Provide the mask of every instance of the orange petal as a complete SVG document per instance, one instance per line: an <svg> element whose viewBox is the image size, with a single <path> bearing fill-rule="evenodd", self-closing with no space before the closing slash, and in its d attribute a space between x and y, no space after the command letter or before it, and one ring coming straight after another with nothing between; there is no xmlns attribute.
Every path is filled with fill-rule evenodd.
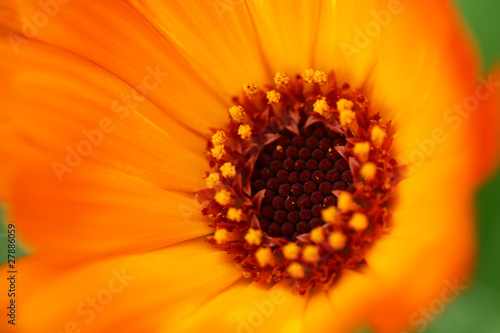
<svg viewBox="0 0 500 333"><path fill-rule="evenodd" d="M371 322L379 332L400 331L409 327L419 329L420 308L427 309L441 300L442 295L450 292L450 284L466 284L474 253L472 194L487 169L491 167L497 141L494 134L496 123L489 123L486 119L497 119L498 112L493 105L497 103L497 95L482 99L476 94L482 80L476 80L477 66L448 4L405 3L404 11L393 19L391 23L381 34L378 61L370 81L374 109L381 112L385 120L393 120L394 143L393 150L401 165L409 165L405 179L398 187L396 204L392 209L394 228L388 236L378 242L367 258L368 264L379 278L381 290L386 290L379 303L370 313ZM467 112L468 103L477 99L478 105ZM483 87L481 94L488 90Z"/></svg>
<svg viewBox="0 0 500 333"><path fill-rule="evenodd" d="M468 143L471 148L471 155L470 160L473 161L471 168L472 177L479 182L483 181L488 177L492 175L499 161L500 155L500 72L500 68L498 68L492 73L484 76L480 76L481 83L476 88L476 95L480 90L480 94L491 93L481 105L477 113L470 117L470 125L466 128L470 131L465 135Z"/></svg>
<svg viewBox="0 0 500 333"><path fill-rule="evenodd" d="M221 332L228 331L244 332L253 330L259 332L350 332L361 324L365 317L368 310L378 298L381 291L372 283L375 279L367 274L346 271L344 275L336 286L327 294L319 292L310 297L292 293L287 285L280 283L269 289L264 285L242 281L220 294L197 311L189 315L189 320L183 321L181 325L175 327L177 331L188 332L198 332L209 325L213 331ZM174 330L174 327L168 327L165 331Z"/></svg>
<svg viewBox="0 0 500 333"><path fill-rule="evenodd" d="M374 111L380 112L384 120L392 122L391 131L395 138L393 151L401 164L408 164L416 169L424 162L445 159L461 161L460 167L467 176L465 181L476 185L484 172L478 169L477 152L479 146L486 148L483 155L491 156L493 148L491 142L497 140L485 134L493 132L493 125L483 121L492 117L492 112L498 114L498 110L493 110L498 93L492 94L483 84L476 76L478 72L477 58L458 21L450 3L426 1L402 3L400 13L392 15L390 23L380 33L377 63L366 85ZM472 133L477 133L478 129L483 132L477 141Z"/></svg>
<svg viewBox="0 0 500 333"><path fill-rule="evenodd" d="M383 111L387 120L392 119L395 124L409 124L410 120L428 117L437 120L442 120L444 112L454 104L461 102L474 86L475 76L478 72L477 55L473 52L474 48L468 39L449 2L436 2L425 0L418 2L409 2L401 3L397 11L391 14L389 24L382 28L378 41L377 64L367 85L373 91L373 105ZM380 10L388 11L387 5L384 1L380 1Z"/></svg>
<svg viewBox="0 0 500 333"><path fill-rule="evenodd" d="M306 69L312 66L312 62L314 55L314 46L317 41L317 37L320 12L320 3L316 1L300 1L292 3L285 1L248 1L247 5L255 25L265 58L273 74L277 72L286 72L291 76L302 73Z"/></svg>
<svg viewBox="0 0 500 333"><path fill-rule="evenodd" d="M175 322L184 312L198 307L240 278L241 273L234 265L230 256L221 251L213 251L211 247L202 240L196 240L157 251L130 256L120 256L79 267L63 269L56 269L36 257L19 261L18 266L17 285L20 292L16 296L18 318L14 331L5 319L0 322L1 332L61 332L72 326L91 332L107 332L115 330L127 332L156 332L162 323ZM7 293L2 293L2 308L6 309L8 300ZM1 284L3 290L8 290L8 281L3 277ZM5 265L1 271L2 277L9 275ZM180 302L190 300L184 307L179 307Z"/></svg>
<svg viewBox="0 0 500 333"><path fill-rule="evenodd" d="M309 301L303 317L304 332L341 332L343 333L352 332L362 324L367 317L367 313L379 299L382 290L377 287L377 281L370 271L366 271L361 273L345 270L337 283L326 293L319 293L313 296Z"/></svg>
<svg viewBox="0 0 500 333"><path fill-rule="evenodd" d="M206 162L201 152L205 144L203 139L190 132L159 111L156 106L119 80L92 64L66 52L33 41L18 55L14 54L5 43L0 45L0 51L6 61L0 64L1 71L9 73L8 79L0 84L0 89L10 95L0 100L0 105L8 125L12 127L10 132L4 134L9 143L8 147L3 146L10 163L25 163L21 146L27 145L46 156L50 161L45 167L54 169L56 163L60 170L53 173L61 182L82 166L93 161L146 180L164 188L191 192L202 187ZM122 102L122 98L128 98L130 102Z"/></svg>
<svg viewBox="0 0 500 333"><path fill-rule="evenodd" d="M248 81L253 81L259 85L270 80L260 50L260 42L256 37L254 30L254 22L248 12L246 4L242 1L203 1L189 0L178 2L149 0L145 1L129 0L130 4L148 20L152 23L167 41L173 45L186 61L207 84L214 92L223 98L227 103L234 94L240 94L242 84ZM222 111L227 112L227 108Z"/></svg>
<svg viewBox="0 0 500 333"><path fill-rule="evenodd" d="M193 194L167 191L142 180L90 162L80 168L62 182L58 181L50 167L50 160L35 161L30 160L10 179L7 206L8 218L17 224L20 237L31 247L56 262L66 262L111 255L151 250L212 233L213 229L209 228L207 218L200 213L200 206Z"/></svg>
<svg viewBox="0 0 500 333"><path fill-rule="evenodd" d="M148 99L175 120L196 132L205 135L209 127L218 127L227 121L226 112L227 99L222 102L207 86L207 82L200 79L199 75L172 44L145 18L127 3L120 1L94 2L73 1L60 5L53 9L54 13L47 24L38 21L45 11L40 8L39 1L33 0L14 3L2 1L2 9L1 24L8 30L9 52L17 54L30 53L29 46L36 39L70 52L91 62L111 73L131 87L140 86L150 71L155 72L155 77L163 81L148 92Z"/></svg>
<svg viewBox="0 0 500 333"><path fill-rule="evenodd" d="M189 320L185 320L175 327L170 326L164 328L164 332L176 331L183 332L200 332L205 327L210 327L211 331L218 332L232 331L241 332L253 331L258 332L299 332L301 314L305 304L305 298L296 294L291 294L288 288L277 285L269 289L267 287L246 281L242 281L219 294L219 295L189 316Z"/></svg>
<svg viewBox="0 0 500 333"><path fill-rule="evenodd" d="M314 66L327 72L334 70L337 82L340 86L347 82L353 87L358 88L363 85L377 61L376 54L378 47L378 38L359 37L365 33L360 29L364 29L366 24L374 20L372 14L377 8L377 1L372 0L336 1L325 0L320 2L320 11L318 33L316 45L314 52Z"/></svg>
<svg viewBox="0 0 500 333"><path fill-rule="evenodd" d="M370 317L375 326L382 332L390 332L406 329L415 319L414 315L421 307L428 308L435 299L440 300L442 294L449 284L458 280L460 284L466 284L471 267L475 249L472 201L473 196L470 187L464 186L461 180L463 172L448 170L445 165L433 161L426 164L422 171L405 180L398 185L398 196L393 212L394 229L386 237L378 241L366 259L369 266L380 283L379 287L384 291L379 304L384 304L373 309L370 313Z"/></svg>

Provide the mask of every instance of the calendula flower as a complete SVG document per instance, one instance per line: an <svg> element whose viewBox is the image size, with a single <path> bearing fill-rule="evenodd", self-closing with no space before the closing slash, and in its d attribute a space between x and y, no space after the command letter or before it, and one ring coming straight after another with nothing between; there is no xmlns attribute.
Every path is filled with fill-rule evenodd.
<svg viewBox="0 0 500 333"><path fill-rule="evenodd" d="M448 2L432 1L156 1L53 1L1 2L1 84L1 198L6 204L6 219L15 223L18 237L29 247L30 255L16 262L19 275L15 300L16 326L1 321L7 332L234 332L348 332L364 324L379 332L398 332L411 326L411 315L450 288L460 289L467 280L474 253L473 192L493 167L495 156L499 76L478 77L477 62ZM9 290L5 277L11 268L2 266L2 290ZM12 298L2 291L2 309L10 306Z"/></svg>

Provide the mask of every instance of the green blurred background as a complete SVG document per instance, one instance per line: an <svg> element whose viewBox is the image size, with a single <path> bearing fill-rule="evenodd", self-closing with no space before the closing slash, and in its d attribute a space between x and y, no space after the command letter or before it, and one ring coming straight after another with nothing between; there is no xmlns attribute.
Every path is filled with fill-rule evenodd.
<svg viewBox="0 0 500 333"><path fill-rule="evenodd" d="M447 308L445 312L423 332L428 333L500 333L500 199L500 168L494 177L477 192L477 204L479 219L479 254L475 282L457 301ZM500 0L454 0L461 11L463 17L477 40L483 59L483 72L487 73L496 63L500 66ZM0 264L6 260L7 239L5 233L0 224ZM362 333L369 333L369 330L363 330Z"/></svg>

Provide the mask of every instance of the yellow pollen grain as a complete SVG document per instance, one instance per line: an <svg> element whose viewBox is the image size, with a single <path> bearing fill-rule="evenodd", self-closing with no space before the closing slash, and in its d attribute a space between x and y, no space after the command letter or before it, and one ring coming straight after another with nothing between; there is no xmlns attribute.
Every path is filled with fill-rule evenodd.
<svg viewBox="0 0 500 333"><path fill-rule="evenodd" d="M342 211L344 211L344 212L353 210L357 208L357 206L354 201L351 193L347 192L342 192L338 197L338 201L337 208Z"/></svg>
<svg viewBox="0 0 500 333"><path fill-rule="evenodd" d="M353 106L354 106L353 102L346 99L339 99L341 100L337 101L337 110L341 111L344 110L352 110Z"/></svg>
<svg viewBox="0 0 500 333"><path fill-rule="evenodd" d="M368 181L370 181L374 179L376 175L377 169L376 164L372 162L367 162L361 167L360 172L361 177Z"/></svg>
<svg viewBox="0 0 500 333"><path fill-rule="evenodd" d="M313 111L325 117L326 118L330 116L330 107L327 102L325 97L323 97L321 98L316 100L313 106Z"/></svg>
<svg viewBox="0 0 500 333"><path fill-rule="evenodd" d="M245 240L248 244L257 246L261 244L262 239L262 233L260 230L251 228L251 230L250 228L245 236Z"/></svg>
<svg viewBox="0 0 500 333"><path fill-rule="evenodd" d="M219 145L217 146L210 150L212 155L216 160L218 160L222 159L225 154L225 149L223 145Z"/></svg>
<svg viewBox="0 0 500 333"><path fill-rule="evenodd" d="M277 145L276 150L280 152L283 152L283 147L281 145Z"/></svg>
<svg viewBox="0 0 500 333"><path fill-rule="evenodd" d="M310 233L310 237L313 242L317 244L319 244L325 241L324 232L323 233L323 228L319 227L315 227Z"/></svg>
<svg viewBox="0 0 500 333"><path fill-rule="evenodd" d="M267 92L266 96L268 100L268 104L277 103L280 101L281 95L280 93L274 90L272 90Z"/></svg>
<svg viewBox="0 0 500 333"><path fill-rule="evenodd" d="M327 208L322 210L321 212L322 216L322 219L327 223L335 224L338 220L338 212L336 208L337 207L331 206Z"/></svg>
<svg viewBox="0 0 500 333"><path fill-rule="evenodd" d="M226 214L228 219L229 219L236 222L240 222L242 218L243 213L241 209L236 209L238 208L231 207L230 209L229 207L227 214Z"/></svg>
<svg viewBox="0 0 500 333"><path fill-rule="evenodd" d="M308 83L312 83L314 79L315 70L311 68L310 69L306 69L302 75L302 78Z"/></svg>
<svg viewBox="0 0 500 333"><path fill-rule="evenodd" d="M368 225L368 218L364 214L357 212L353 214L353 215L348 223L349 227L357 231L362 231L366 229Z"/></svg>
<svg viewBox="0 0 500 333"><path fill-rule="evenodd" d="M231 117L236 123L240 123L244 118L246 114L243 107L241 106L232 106L229 108L229 112Z"/></svg>
<svg viewBox="0 0 500 333"><path fill-rule="evenodd" d="M362 163L366 162L369 158L370 146L369 142L359 142L354 145L353 152L357 159Z"/></svg>
<svg viewBox="0 0 500 333"><path fill-rule="evenodd" d="M309 245L305 247L303 253L303 259L308 262L314 263L318 262L320 258L319 253L319 249L317 246L313 245Z"/></svg>
<svg viewBox="0 0 500 333"><path fill-rule="evenodd" d="M347 240L347 238L343 233L339 231L334 231L328 238L328 242L331 247L335 250L340 250L344 248Z"/></svg>
<svg viewBox="0 0 500 333"><path fill-rule="evenodd" d="M229 235L228 231L225 229L218 229L214 234L214 238L217 243L218 244L222 244L228 241L229 239L228 235Z"/></svg>
<svg viewBox="0 0 500 333"><path fill-rule="evenodd" d="M236 174L236 170L234 166L229 162L225 162L220 168L220 172L221 171L223 177L227 178L231 178L235 176Z"/></svg>
<svg viewBox="0 0 500 333"><path fill-rule="evenodd" d="M283 88L287 86L290 80L288 76L285 73L279 72L275 74L274 81L277 87L279 88Z"/></svg>
<svg viewBox="0 0 500 333"><path fill-rule="evenodd" d="M370 138L376 148L381 148L382 145L387 136L387 133L379 126L377 125L372 128L372 129Z"/></svg>
<svg viewBox="0 0 500 333"><path fill-rule="evenodd" d="M242 88L245 94L250 97L256 94L258 90L257 91L257 87L254 83L250 82L246 82L248 83L243 84Z"/></svg>
<svg viewBox="0 0 500 333"><path fill-rule="evenodd" d="M210 173L206 179L206 185L208 189L212 189L220 185L220 175L217 173Z"/></svg>
<svg viewBox="0 0 500 333"><path fill-rule="evenodd" d="M318 83L319 85L323 85L327 83L328 81L328 79L327 74L322 71L317 70L314 72L314 76L313 78L314 82Z"/></svg>
<svg viewBox="0 0 500 333"><path fill-rule="evenodd" d="M345 127L349 125L354 121L355 117L355 112L354 112L350 110L341 110L339 119L342 126Z"/></svg>
<svg viewBox="0 0 500 333"><path fill-rule="evenodd" d="M259 266L264 267L268 265L273 265L274 263L274 256L270 248L259 248L255 253L255 257L259 265Z"/></svg>
<svg viewBox="0 0 500 333"><path fill-rule="evenodd" d="M244 140L245 140L251 137L252 133L252 131L250 125L246 124L242 125L240 125L238 129L238 135Z"/></svg>
<svg viewBox="0 0 500 333"><path fill-rule="evenodd" d="M216 193L216 194L214 198L216 202L223 206L228 205L231 201L231 193L227 190L223 189Z"/></svg>
<svg viewBox="0 0 500 333"><path fill-rule="evenodd" d="M227 140L227 136L225 132L218 130L212 137L212 142L214 146L215 147L219 146L224 145Z"/></svg>
<svg viewBox="0 0 500 333"><path fill-rule="evenodd" d="M287 271L290 276L294 278L299 278L299 279L304 277L305 273L304 267L300 264L295 262L293 263L292 263L287 267Z"/></svg>
<svg viewBox="0 0 500 333"><path fill-rule="evenodd" d="M282 247L283 255L286 259L293 260L297 259L299 256L300 252L300 248L296 243L292 243L293 242L286 244L283 248Z"/></svg>

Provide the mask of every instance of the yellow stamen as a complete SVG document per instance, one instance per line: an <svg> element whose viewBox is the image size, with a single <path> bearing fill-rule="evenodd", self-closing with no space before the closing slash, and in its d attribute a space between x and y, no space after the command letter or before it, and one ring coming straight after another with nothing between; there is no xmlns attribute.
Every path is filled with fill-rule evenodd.
<svg viewBox="0 0 500 333"><path fill-rule="evenodd" d="M258 90L257 91L257 87L254 83L250 82L246 82L248 83L243 84L243 87L242 85L243 90L247 96L252 96L256 94Z"/></svg>
<svg viewBox="0 0 500 333"><path fill-rule="evenodd" d="M387 136L387 133L379 126L377 125L373 127L371 133L371 140L373 143L375 147L380 148L382 145Z"/></svg>
<svg viewBox="0 0 500 333"><path fill-rule="evenodd" d="M214 198L216 202L223 206L228 205L231 201L231 194L228 190L222 189L216 194Z"/></svg>
<svg viewBox="0 0 500 333"><path fill-rule="evenodd" d="M319 244L325 241L324 233L323 232L323 228L319 227L316 227L311 231L310 236L311 239L314 243Z"/></svg>
<svg viewBox="0 0 500 333"><path fill-rule="evenodd" d="M238 135L244 140L245 140L251 137L252 133L252 131L250 125L246 124L242 125L240 125L238 129Z"/></svg>
<svg viewBox="0 0 500 333"><path fill-rule="evenodd" d="M280 152L284 151L283 150L283 147L281 145L277 145L276 150Z"/></svg>
<svg viewBox="0 0 500 333"><path fill-rule="evenodd" d="M291 277L296 278L300 278L304 277L305 273L304 267L300 264L295 262L293 263L292 263L287 267L287 271L290 275Z"/></svg>
<svg viewBox="0 0 500 333"><path fill-rule="evenodd" d="M242 215L243 213L241 209L236 209L238 208L231 207L230 209L229 207L227 214L227 218L231 220L236 222L240 222L242 218Z"/></svg>
<svg viewBox="0 0 500 333"><path fill-rule="evenodd" d="M318 113L326 118L328 118L329 117L331 113L330 111L330 107L327 102L325 97L321 97L323 98L316 100L313 106L313 111L317 113Z"/></svg>
<svg viewBox="0 0 500 333"><path fill-rule="evenodd" d="M313 78L314 82L318 83L319 85L323 85L327 83L328 81L327 74L321 71L317 70L314 72L314 76Z"/></svg>
<svg viewBox="0 0 500 333"><path fill-rule="evenodd" d="M218 173L210 173L208 177L206 179L206 185L208 189L212 189L220 185L220 177Z"/></svg>
<svg viewBox="0 0 500 333"><path fill-rule="evenodd" d="M225 162L220 168L220 172L221 171L223 177L227 178L231 178L235 176L236 174L236 170L234 166L229 162Z"/></svg>
<svg viewBox="0 0 500 333"><path fill-rule="evenodd" d="M336 231L329 235L328 241L329 245L335 250L340 250L344 248L347 240L347 238L343 233L339 231Z"/></svg>
<svg viewBox="0 0 500 333"><path fill-rule="evenodd" d="M290 80L288 76L285 73L279 72L275 74L274 81L277 87L279 88L283 88L288 85L288 84Z"/></svg>
<svg viewBox="0 0 500 333"><path fill-rule="evenodd" d="M361 178L362 176L365 180L370 181L374 179L376 175L377 169L376 164L372 162L367 162L361 167L360 172Z"/></svg>
<svg viewBox="0 0 500 333"><path fill-rule="evenodd" d="M270 248L260 248L255 252L255 256L259 265L259 266L264 267L268 265L273 265L274 263L274 256Z"/></svg>
<svg viewBox="0 0 500 333"><path fill-rule="evenodd" d="M319 249L317 246L313 245L309 245L304 248L303 255L304 260L308 262L314 263L318 262L320 258L319 255Z"/></svg>
<svg viewBox="0 0 500 333"><path fill-rule="evenodd" d="M354 145L353 153L361 163L363 163L367 161L369 157L370 147L370 146L369 142L359 142Z"/></svg>
<svg viewBox="0 0 500 333"><path fill-rule="evenodd" d="M357 206L354 201L351 193L347 192L342 192L338 197L338 201L337 208L342 211L344 211L344 212L353 210L357 208Z"/></svg>
<svg viewBox="0 0 500 333"><path fill-rule="evenodd" d="M262 232L258 229L256 229L250 228L245 236L245 239L248 244L257 246L261 244L262 239Z"/></svg>
<svg viewBox="0 0 500 333"><path fill-rule="evenodd" d="M298 258L300 253L300 248L296 243L290 242L292 243L289 243L282 248L283 252L283 256L287 259L292 260L294 260Z"/></svg>
<svg viewBox="0 0 500 333"><path fill-rule="evenodd" d="M346 99L340 99L337 103L337 108L340 113L340 122L343 127L345 127L349 125L354 121L355 117L355 112L352 111L353 103L350 101Z"/></svg>
<svg viewBox="0 0 500 333"><path fill-rule="evenodd" d="M268 104L277 103L280 101L281 95L280 93L274 90L270 90L272 91L268 91L266 95L268 100Z"/></svg>
<svg viewBox="0 0 500 333"><path fill-rule="evenodd" d="M353 105L354 106L353 102L346 99L339 99L341 100L337 101L337 108L339 111L346 110L352 110Z"/></svg>
<svg viewBox="0 0 500 333"><path fill-rule="evenodd" d="M368 225L368 221L367 216L361 213L357 212L353 214L353 215L348 223L351 228L357 231L362 231L366 229Z"/></svg>
<svg viewBox="0 0 500 333"><path fill-rule="evenodd" d="M213 157L217 160L223 159L222 158L225 154L225 149L223 145L219 145L210 150Z"/></svg>
<svg viewBox="0 0 500 333"><path fill-rule="evenodd" d="M242 121L246 114L242 106L232 106L229 108L229 112L231 117L236 123L240 123Z"/></svg>
<svg viewBox="0 0 500 333"><path fill-rule="evenodd" d="M327 223L331 223L333 224L337 222L338 220L338 213L336 208L337 207L331 206L327 208L322 210L321 212L322 216L322 219Z"/></svg>
<svg viewBox="0 0 500 333"><path fill-rule="evenodd" d="M314 69L306 69L302 75L302 78L308 83L312 83L314 79L314 75L315 73Z"/></svg>
<svg viewBox="0 0 500 333"><path fill-rule="evenodd" d="M228 236L229 234L227 230L225 229L217 229L215 233L214 234L214 239L216 240L217 244L222 244L230 240Z"/></svg>
<svg viewBox="0 0 500 333"><path fill-rule="evenodd" d="M343 127L345 127L349 125L354 121L355 117L355 112L348 110L344 110L340 111L340 122Z"/></svg>
<svg viewBox="0 0 500 333"><path fill-rule="evenodd" d="M227 136L225 133L225 132L218 130L212 137L212 142L215 148L216 147L222 145L224 145L227 140Z"/></svg>

